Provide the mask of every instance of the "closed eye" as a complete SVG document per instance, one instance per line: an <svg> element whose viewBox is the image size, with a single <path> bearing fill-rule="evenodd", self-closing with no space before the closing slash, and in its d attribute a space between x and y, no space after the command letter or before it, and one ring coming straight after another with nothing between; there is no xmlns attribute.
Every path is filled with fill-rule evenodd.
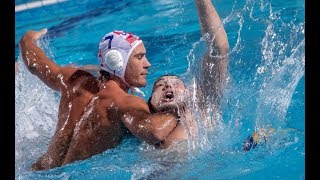
<svg viewBox="0 0 320 180"><path fill-rule="evenodd" d="M155 88L163 86L163 84L159 83L160 84L156 84L155 87Z"/></svg>
<svg viewBox="0 0 320 180"><path fill-rule="evenodd" d="M138 53L140 54L136 54L135 57L138 59L142 59L145 55L145 53Z"/></svg>

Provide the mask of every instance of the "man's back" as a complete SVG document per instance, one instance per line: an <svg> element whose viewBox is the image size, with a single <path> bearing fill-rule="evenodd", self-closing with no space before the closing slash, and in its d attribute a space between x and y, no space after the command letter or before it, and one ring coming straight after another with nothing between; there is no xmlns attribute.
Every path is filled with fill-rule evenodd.
<svg viewBox="0 0 320 180"><path fill-rule="evenodd" d="M61 91L61 99L59 109L57 129L46 154L33 166L34 170L51 168L53 166L59 166L78 160L85 159L93 155L98 154L108 149L113 148L119 143L126 130L121 120L118 107L121 99L127 95L114 81L109 81L103 84L95 77L89 73L82 70L78 70L65 82L65 87Z"/></svg>

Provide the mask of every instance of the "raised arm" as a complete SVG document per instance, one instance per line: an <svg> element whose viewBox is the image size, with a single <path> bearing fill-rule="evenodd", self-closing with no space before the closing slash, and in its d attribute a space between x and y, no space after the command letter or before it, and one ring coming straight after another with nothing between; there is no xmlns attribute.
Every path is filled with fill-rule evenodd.
<svg viewBox="0 0 320 180"><path fill-rule="evenodd" d="M226 80L228 61L228 56L229 45L226 33L220 18L218 14L211 1L212 0L194 0L197 8L199 21L201 28L202 34L208 46L208 51L205 56L203 60L201 65L202 77L198 79L200 87L199 87L203 92L202 97L203 95L204 100L214 98L215 104L219 104L222 95L222 91Z"/></svg>
<svg viewBox="0 0 320 180"><path fill-rule="evenodd" d="M43 50L37 46L35 42L48 31L44 29L40 31L29 31L21 38L20 43L20 48L23 60L26 66L31 73L37 76L47 85L51 88L58 91L61 87L65 85L64 82L78 69L71 67L62 67L57 64L47 57Z"/></svg>
<svg viewBox="0 0 320 180"><path fill-rule="evenodd" d="M205 38L207 44L212 51L211 55L214 56L226 56L228 52L229 46L227 36L220 18L211 1L212 0L195 0L195 3L197 8L199 21L201 28L202 34Z"/></svg>
<svg viewBox="0 0 320 180"><path fill-rule="evenodd" d="M126 110L122 114L122 120L125 125L133 135L142 140L148 143L153 145L158 143L164 140L177 125L178 119L177 113L173 112L164 112L151 114L147 104L144 100L131 97L127 99L127 106Z"/></svg>

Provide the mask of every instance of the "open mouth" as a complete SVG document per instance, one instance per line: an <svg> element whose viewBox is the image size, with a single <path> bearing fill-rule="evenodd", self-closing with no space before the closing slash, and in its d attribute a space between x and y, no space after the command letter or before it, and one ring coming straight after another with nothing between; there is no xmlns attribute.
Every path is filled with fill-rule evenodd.
<svg viewBox="0 0 320 180"><path fill-rule="evenodd" d="M169 102L167 101L172 101L174 99L174 95L172 91L169 91L165 93L163 99L164 101Z"/></svg>

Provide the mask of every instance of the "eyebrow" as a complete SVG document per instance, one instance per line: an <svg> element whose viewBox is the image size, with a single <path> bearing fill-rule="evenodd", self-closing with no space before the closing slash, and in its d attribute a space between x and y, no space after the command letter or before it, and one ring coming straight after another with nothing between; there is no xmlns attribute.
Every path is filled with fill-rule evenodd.
<svg viewBox="0 0 320 180"><path fill-rule="evenodd" d="M159 78L156 82L156 83L162 80L164 80L164 78Z"/></svg>
<svg viewBox="0 0 320 180"><path fill-rule="evenodd" d="M146 54L147 53L138 53L133 56L135 57L142 56Z"/></svg>
<svg viewBox="0 0 320 180"><path fill-rule="evenodd" d="M157 84L159 81L164 80L166 80L164 78L160 78L153 84ZM181 80L177 77L173 76L174 80L175 79Z"/></svg>

